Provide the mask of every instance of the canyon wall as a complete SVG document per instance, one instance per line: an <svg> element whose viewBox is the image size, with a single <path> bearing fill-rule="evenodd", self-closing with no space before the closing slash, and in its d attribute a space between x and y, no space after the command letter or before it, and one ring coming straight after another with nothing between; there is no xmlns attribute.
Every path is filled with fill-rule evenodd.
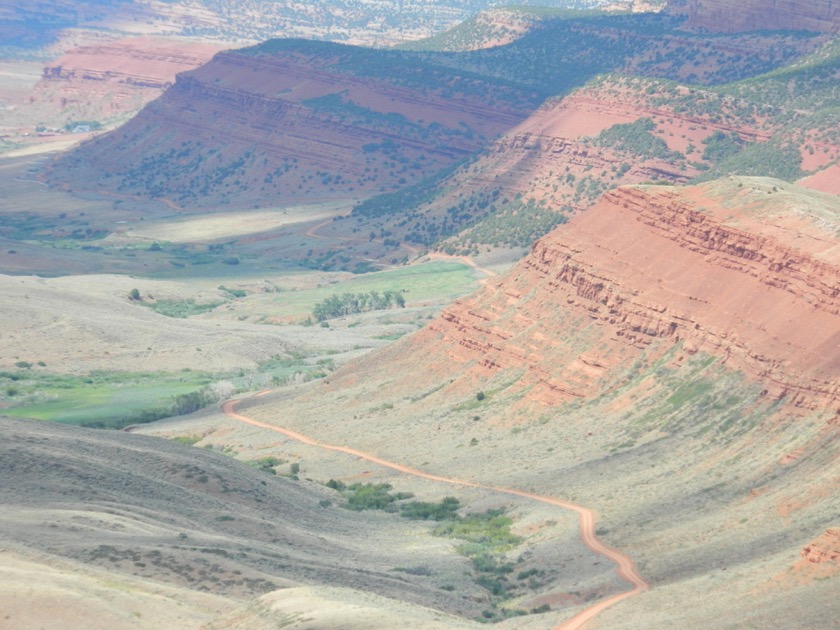
<svg viewBox="0 0 840 630"><path fill-rule="evenodd" d="M837 32L840 28L840 0L669 0L668 11L676 15L686 16L688 27L716 32L732 32L762 30L803 30L819 32Z"/></svg>
<svg viewBox="0 0 840 630"><path fill-rule="evenodd" d="M32 94L32 107L49 108L64 114L72 120L93 120L102 122L124 114L132 113L158 96L174 83L177 74L197 67L205 63L222 48L216 45L174 41L152 38L126 38L99 44L83 46L73 49L43 69L42 78ZM45 113L44 120L51 119Z"/></svg>
<svg viewBox="0 0 840 630"><path fill-rule="evenodd" d="M764 397L807 410L840 409L840 256L836 248L840 206L835 197L760 178L731 178L684 190L662 186L623 187L607 193L597 205L536 243L530 256L477 297L456 303L425 331L430 343L439 344L449 359L487 377L500 370L518 370L530 397L551 405L600 394L618 370L645 355L647 360L675 348L677 364L700 352L716 357L722 364L761 384Z"/></svg>
<svg viewBox="0 0 840 630"><path fill-rule="evenodd" d="M418 180L475 151L490 138L517 124L533 109L536 96L526 90L501 85L451 69L405 63L374 51L337 45L284 41L249 51L218 53L208 65L179 75L174 85L124 126L85 145L54 163L51 181L113 190L116 182L118 193L168 198L185 207L222 205L235 202L247 206L273 204L308 198L348 198L389 191Z"/></svg>

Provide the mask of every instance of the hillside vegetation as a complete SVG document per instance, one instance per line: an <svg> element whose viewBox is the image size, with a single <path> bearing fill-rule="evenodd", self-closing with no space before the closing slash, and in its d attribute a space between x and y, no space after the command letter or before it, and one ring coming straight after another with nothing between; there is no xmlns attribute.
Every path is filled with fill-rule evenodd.
<svg viewBox="0 0 840 630"><path fill-rule="evenodd" d="M434 50L441 45L426 41L422 50L385 50L298 39L279 39L220 55L201 69L180 75L175 85L128 124L54 161L47 172L48 182L136 198L153 198L197 211L333 202L356 206L350 221L338 220L320 230L321 237L299 251L277 244L294 261L322 269L367 270L371 261L394 264L409 258L420 248L439 247L451 251L479 251L481 245L520 249L562 220L545 212L571 213L587 208L605 190L626 181L687 181L712 164L669 143L664 126L652 111L593 135L586 164L552 164L550 180L533 172L541 158L536 154L520 161L523 178L514 186L503 179L464 184L467 168L477 175L488 171L483 155L496 150L492 138L514 132L540 107L611 77L635 77L653 92L635 95L650 104L687 85L696 93L784 68L825 44L824 34L776 32L706 35L680 30L680 20L664 14L615 15L525 10L533 22L518 39L505 45L464 52ZM734 158L750 174L767 156L759 148L749 148ZM798 168L784 152L772 175L795 178ZM456 235L486 219L492 222L464 240ZM524 186L525 178L552 194L533 194ZM727 164L714 174L738 171ZM224 133L213 124L225 119ZM535 228L517 225L534 220ZM609 162L593 160L596 152Z"/></svg>
<svg viewBox="0 0 840 630"><path fill-rule="evenodd" d="M597 77L565 97L550 99L533 117L445 176L408 189L406 194L375 197L356 206L352 215L397 240L404 240L451 253L477 253L500 247L525 248L569 215L589 208L606 190L623 183L708 181L726 175L767 175L791 182L832 167L840 157L840 139L836 106L840 63L835 39L814 38L817 49L767 74L718 85L688 85L684 78L645 77L623 73L608 73ZM603 122L598 133L580 135L573 126L558 132L544 131L571 114ZM520 209L541 208L540 218ZM526 35L514 45L525 46Z"/></svg>

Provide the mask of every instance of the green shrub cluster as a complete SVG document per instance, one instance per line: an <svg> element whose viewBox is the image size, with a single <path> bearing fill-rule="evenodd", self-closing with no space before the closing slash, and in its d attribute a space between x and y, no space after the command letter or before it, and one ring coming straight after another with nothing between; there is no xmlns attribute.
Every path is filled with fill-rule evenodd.
<svg viewBox="0 0 840 630"><path fill-rule="evenodd" d="M193 298L182 300L159 300L152 302L146 301L142 303L160 314L168 317L177 318L185 318L211 311L224 303L222 302L197 303Z"/></svg>
<svg viewBox="0 0 840 630"><path fill-rule="evenodd" d="M595 146L608 147L644 159L658 158L667 160L682 159L684 155L670 150L664 140L651 133L656 127L652 119L648 118L642 118L633 122L616 124L600 133L594 140Z"/></svg>
<svg viewBox="0 0 840 630"><path fill-rule="evenodd" d="M448 254L454 254L465 250L474 252L481 245L487 245L503 247L528 247L535 241L566 221L565 208L558 210L550 208L542 201L516 199L510 202L490 205L489 209L491 213L487 216L479 219L473 226L468 228L453 241L448 241L439 247Z"/></svg>
<svg viewBox="0 0 840 630"><path fill-rule="evenodd" d="M742 150L721 161L708 171L696 179L696 181L706 181L719 178L726 175L759 176L772 177L788 181L794 181L804 175L801 168L802 162L801 153L795 145L771 141L751 144Z"/></svg>
<svg viewBox="0 0 840 630"><path fill-rule="evenodd" d="M411 493L391 493L392 486L386 483L378 484L369 484L355 483L348 486L339 481L331 480L325 485L340 491L344 494L346 501L345 507L354 511L375 510L382 510L394 512L399 510L395 503L413 497Z"/></svg>
<svg viewBox="0 0 840 630"><path fill-rule="evenodd" d="M727 134L721 131L716 131L702 142L706 145L701 158L707 161L716 164L737 154L744 148L745 144L736 133Z"/></svg>
<svg viewBox="0 0 840 630"><path fill-rule="evenodd" d="M403 517L418 520L434 521L439 523L433 531L434 535L464 541L456 549L471 560L476 582L488 590L493 597L499 600L509 598L514 591L526 585L532 588L539 587L535 577L543 573L535 569L520 571L514 579L515 564L507 561L505 554L521 542L521 538L511 532L512 519L506 515L504 509L488 510L482 513L470 513L464 516L457 514L461 506L457 498L449 496L438 502L406 501L414 496L410 493L394 493L391 485L386 483L374 484L355 483L351 485L332 479L327 482L327 486L342 493L345 499L345 507L354 511L377 510L398 513ZM493 610L484 620L500 620L510 615L511 611ZM523 610L512 614L526 614Z"/></svg>

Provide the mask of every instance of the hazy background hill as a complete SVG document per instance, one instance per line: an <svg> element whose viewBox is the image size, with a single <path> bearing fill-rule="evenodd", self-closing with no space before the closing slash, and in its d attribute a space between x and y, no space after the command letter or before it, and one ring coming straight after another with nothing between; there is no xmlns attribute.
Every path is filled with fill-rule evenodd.
<svg viewBox="0 0 840 630"><path fill-rule="evenodd" d="M0 152L62 149L89 136L91 131L121 124L175 81L175 73L200 66L219 50L253 44L275 37L295 37L382 46L414 40L445 30L494 3L487 0L464 2L437 1L406 4L386 0L365 3L356 1L295 3L254 0L233 3L209 1L191 2L158 2L143 0L62 1L36 4L11 0L0 7L0 104L5 112L0 128ZM601 0L551 0L545 4L574 8L588 8L608 4ZM633 3L628 0L613 7L624 11Z"/></svg>

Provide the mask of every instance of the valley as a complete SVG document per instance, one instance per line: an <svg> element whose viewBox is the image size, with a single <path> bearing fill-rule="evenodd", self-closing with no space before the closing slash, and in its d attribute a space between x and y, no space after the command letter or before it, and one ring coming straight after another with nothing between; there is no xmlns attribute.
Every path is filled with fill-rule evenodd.
<svg viewBox="0 0 840 630"><path fill-rule="evenodd" d="M375 21L354 2L237 4L95 0L0 8L0 32L10 33L0 64L0 289L4 298L0 347L0 528L0 628L380 628L542 630L837 627L840 571L840 248L838 19L832 3L703 0L498 7L482 2L378 3Z"/></svg>

